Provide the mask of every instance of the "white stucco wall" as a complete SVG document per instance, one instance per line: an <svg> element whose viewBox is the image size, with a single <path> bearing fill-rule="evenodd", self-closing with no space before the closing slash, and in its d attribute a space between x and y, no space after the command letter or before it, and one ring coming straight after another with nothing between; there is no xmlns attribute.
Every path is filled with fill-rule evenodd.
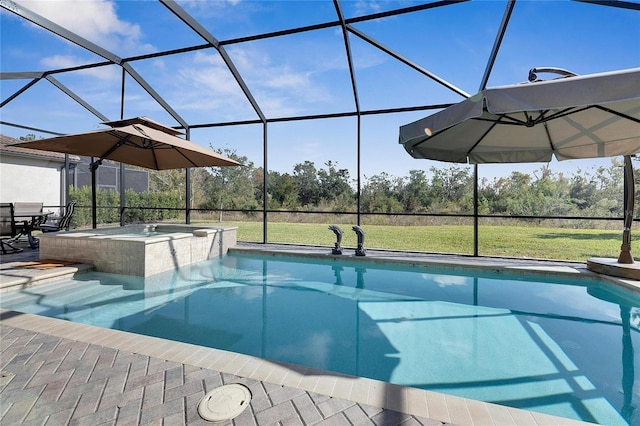
<svg viewBox="0 0 640 426"><path fill-rule="evenodd" d="M0 156L0 202L43 202L45 206L55 206L64 205L64 199L62 198L63 174L60 169L64 165L60 162L47 159L16 157L3 152Z"/></svg>

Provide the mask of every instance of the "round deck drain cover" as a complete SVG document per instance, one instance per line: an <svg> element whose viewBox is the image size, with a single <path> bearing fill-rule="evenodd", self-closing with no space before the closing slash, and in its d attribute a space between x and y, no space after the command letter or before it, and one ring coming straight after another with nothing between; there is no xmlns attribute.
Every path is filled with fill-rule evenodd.
<svg viewBox="0 0 640 426"><path fill-rule="evenodd" d="M219 387L209 392L203 397L198 406L198 413L203 419L214 422L230 420L240 415L249 404L251 399L251 392L246 386L239 384L227 384Z"/></svg>

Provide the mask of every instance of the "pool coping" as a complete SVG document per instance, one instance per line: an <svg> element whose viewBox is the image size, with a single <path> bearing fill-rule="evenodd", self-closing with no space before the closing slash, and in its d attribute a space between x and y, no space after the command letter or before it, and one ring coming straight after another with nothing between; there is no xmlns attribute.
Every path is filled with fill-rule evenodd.
<svg viewBox="0 0 640 426"><path fill-rule="evenodd" d="M567 261L548 259L520 258L473 256L387 250L377 249L368 249L365 256L357 256L353 254L335 255L331 253L331 248L301 245L248 243L243 242L229 248L229 253L248 253L262 255L300 257L324 260L341 260L375 264L390 264L439 268L446 268L456 271L467 271L471 270L502 274L516 274L534 277L565 278L588 281L593 280L602 281L635 293L640 293L640 281L632 279L601 274L588 269L586 262Z"/></svg>
<svg viewBox="0 0 640 426"><path fill-rule="evenodd" d="M8 310L0 308L0 324L66 339L91 344L211 370L281 386L285 386L371 406L395 411L410 415L458 425L585 425L590 423L446 394L393 384L382 381L346 375L323 370L279 362L242 354L110 329Z"/></svg>

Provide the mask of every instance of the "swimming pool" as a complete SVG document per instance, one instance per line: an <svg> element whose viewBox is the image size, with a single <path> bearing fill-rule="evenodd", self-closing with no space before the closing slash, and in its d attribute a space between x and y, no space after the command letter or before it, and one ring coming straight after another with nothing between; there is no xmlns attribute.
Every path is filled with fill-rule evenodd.
<svg viewBox="0 0 640 426"><path fill-rule="evenodd" d="M633 349L640 344L640 298L635 294L590 280L545 279L542 283L535 276L479 273L467 276L456 270L359 262L232 254L147 278L99 273L79 274L75 280L44 285L2 295L2 308L15 310L187 342L266 358L392 382L557 415L606 424L640 424L634 409L640 401L634 370L638 362Z"/></svg>

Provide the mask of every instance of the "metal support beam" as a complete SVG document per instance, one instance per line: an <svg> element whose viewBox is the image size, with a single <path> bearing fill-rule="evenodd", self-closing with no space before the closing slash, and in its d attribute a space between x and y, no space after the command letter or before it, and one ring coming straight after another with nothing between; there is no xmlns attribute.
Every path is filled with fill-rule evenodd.
<svg viewBox="0 0 640 426"><path fill-rule="evenodd" d="M97 167L94 167L94 157L91 157L91 165L90 169L91 173L91 180L92 202L92 228L95 229L97 228L97 172L96 174Z"/></svg>
<svg viewBox="0 0 640 426"><path fill-rule="evenodd" d="M615 7L623 9L636 10L640 11L640 3L628 1L618 0L573 0L573 1L592 4L597 5L611 7Z"/></svg>
<svg viewBox="0 0 640 426"><path fill-rule="evenodd" d="M204 27L173 0L159 0L164 5L195 32L217 50L226 65L262 122L266 122L266 118L254 97L231 59L224 48L216 38Z"/></svg>
<svg viewBox="0 0 640 426"><path fill-rule="evenodd" d="M488 80L498 53L512 13L515 5L515 0L509 0L505 8L502 20L495 39L493 47L491 52L480 84L479 91L484 90L488 84ZM478 206L479 202L478 197L478 166L477 163L474 167L474 256L479 256L479 227Z"/></svg>
<svg viewBox="0 0 640 426"><path fill-rule="evenodd" d="M0 108L4 107L7 104L30 88L38 82L40 81L40 77L36 78L35 78L20 89L6 99L1 102L0 104Z"/></svg>
<svg viewBox="0 0 640 426"><path fill-rule="evenodd" d="M116 55L86 39L51 21L21 5L17 4L10 0L1 0L0 7L17 15L85 49L115 64L120 64L122 59Z"/></svg>
<svg viewBox="0 0 640 426"><path fill-rule="evenodd" d="M127 72L146 92L168 112L183 128L189 127L185 120L156 92L151 85L147 83L141 75L128 63L123 63L122 66Z"/></svg>
<svg viewBox="0 0 640 426"><path fill-rule="evenodd" d="M216 38L204 27L173 0L159 0L164 5L195 32L217 50L219 54L259 118L264 127L263 141L264 175L264 194L263 227L263 243L267 243L267 214L266 210L267 204L267 177L268 172L267 163L267 119L239 72L235 65L224 48Z"/></svg>
<svg viewBox="0 0 640 426"><path fill-rule="evenodd" d="M345 19L344 22L348 25L352 23L364 22L374 20L379 20L385 18L446 6L471 1L469 0L446 0L444 1L437 1L430 3L416 5L403 8L354 17ZM340 26L343 23L339 21L332 21L300 27L247 36L224 40L220 40L220 45L229 45L284 36Z"/></svg>
<svg viewBox="0 0 640 426"><path fill-rule="evenodd" d="M483 77L481 81L479 90L485 89L488 83L488 80L494 64L510 19L512 13L515 5L515 0L509 0L505 8L502 20L495 39L494 44L487 63Z"/></svg>
<svg viewBox="0 0 640 426"><path fill-rule="evenodd" d="M349 68L350 80L351 82L356 112L359 117L360 111L359 100L355 75L348 34L348 29L342 12L338 0L334 0L334 4L342 29L343 40Z"/></svg>
<svg viewBox="0 0 640 426"><path fill-rule="evenodd" d="M120 163L119 172L120 180L119 184L120 200L119 198L120 206L119 213L120 222L120 226L125 226L126 195L126 167L124 163ZM124 119L124 109L126 74L125 68L122 68L121 81L121 88L120 111L120 120Z"/></svg>
<svg viewBox="0 0 640 426"><path fill-rule="evenodd" d="M3 121L0 120L0 124L6 126L18 128L26 130L58 136L64 135L64 133L55 132L43 129L27 126L9 122Z"/></svg>
<svg viewBox="0 0 640 426"><path fill-rule="evenodd" d="M474 205L474 232L474 256L479 256L479 212L478 181L478 164L474 164L474 185L473 189Z"/></svg>
<svg viewBox="0 0 640 426"><path fill-rule="evenodd" d="M357 137L356 146L357 172L357 225L361 226L361 206L360 202L361 182L361 114L355 74L349 40L348 28L338 0L334 0L334 4L338 18L341 23L343 39L348 63L351 83L357 120Z"/></svg>
<svg viewBox="0 0 640 426"><path fill-rule="evenodd" d="M263 242L265 245L268 241L268 235L267 228L268 222L267 218L268 202L268 160L267 153L268 141L267 134L268 128L268 124L265 122L263 125L263 153L264 151L263 160Z"/></svg>
<svg viewBox="0 0 640 426"><path fill-rule="evenodd" d="M346 19L347 24L366 21L375 20L398 15L416 12L424 10L453 5L470 1L471 0L443 0L439 1L435 1L431 2L388 11L380 12L353 18Z"/></svg>
<svg viewBox="0 0 640 426"><path fill-rule="evenodd" d="M347 26L349 31L363 40L386 53L429 78L445 87L466 98L471 97L468 93L443 79L439 77L387 47L351 26Z"/></svg>
<svg viewBox="0 0 640 426"><path fill-rule="evenodd" d="M191 210L192 206L191 195L191 173L190 168L186 168L185 171L185 224L191 224ZM187 127L185 130L187 140L190 140L190 128Z"/></svg>
<svg viewBox="0 0 640 426"><path fill-rule="evenodd" d="M78 103L98 118L103 121L110 121L107 117L98 111L67 87L60 82L51 75L48 75L44 78L47 80L59 89Z"/></svg>
<svg viewBox="0 0 640 426"><path fill-rule="evenodd" d="M24 79L39 79L45 76L45 72L0 72L0 80Z"/></svg>
<svg viewBox="0 0 640 426"><path fill-rule="evenodd" d="M64 155L65 160L64 169L64 198L63 202L66 207L70 201L70 195L69 193L71 185L70 179L71 177L71 170L70 155L66 152Z"/></svg>

